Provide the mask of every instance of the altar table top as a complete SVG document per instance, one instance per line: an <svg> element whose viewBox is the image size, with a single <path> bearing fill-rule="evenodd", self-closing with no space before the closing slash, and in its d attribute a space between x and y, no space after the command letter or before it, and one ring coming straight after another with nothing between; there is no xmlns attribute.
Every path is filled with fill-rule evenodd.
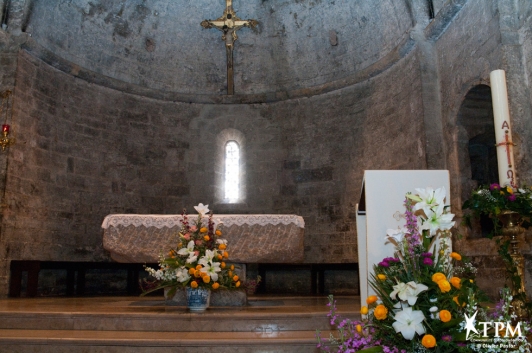
<svg viewBox="0 0 532 353"><path fill-rule="evenodd" d="M304 219L300 216L295 215L262 214L258 215L213 215L213 222L217 225L221 223L223 236L228 242L229 261L237 263L299 263L304 261ZM161 254L166 254L170 248L175 247L176 236L181 228L182 215L150 215L128 214L113 214L105 217L102 224L104 249L108 250L112 258L117 262L136 263L157 263ZM189 222L193 224L199 215L187 215ZM207 223L207 216L201 221Z"/></svg>

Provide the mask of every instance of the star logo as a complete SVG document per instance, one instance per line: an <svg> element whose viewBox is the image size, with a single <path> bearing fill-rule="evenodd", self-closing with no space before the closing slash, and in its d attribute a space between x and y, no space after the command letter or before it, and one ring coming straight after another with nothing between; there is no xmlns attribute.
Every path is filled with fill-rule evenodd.
<svg viewBox="0 0 532 353"><path fill-rule="evenodd" d="M466 323L465 328L467 330L466 335L466 340L469 340L469 335L471 331L472 331L478 335L479 334L477 330L474 325L475 319L478 312L477 310L472 317L468 317L467 314L464 314L465 319Z"/></svg>

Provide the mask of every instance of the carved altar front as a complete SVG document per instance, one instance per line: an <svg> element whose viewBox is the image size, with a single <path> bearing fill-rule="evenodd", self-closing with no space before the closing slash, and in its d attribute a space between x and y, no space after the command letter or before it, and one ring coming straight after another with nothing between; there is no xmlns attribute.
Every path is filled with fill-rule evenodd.
<svg viewBox="0 0 532 353"><path fill-rule="evenodd" d="M223 236L228 242L229 258L231 262L244 263L296 263L303 262L304 256L304 221L302 217L294 215L214 215L213 219L215 223L223 222ZM102 224L103 232L103 246L110 254L112 259L118 262L129 263L157 263L160 255L175 245L176 236L181 226L182 215L152 215L114 214L106 216ZM195 220L198 215L188 215L189 221Z"/></svg>

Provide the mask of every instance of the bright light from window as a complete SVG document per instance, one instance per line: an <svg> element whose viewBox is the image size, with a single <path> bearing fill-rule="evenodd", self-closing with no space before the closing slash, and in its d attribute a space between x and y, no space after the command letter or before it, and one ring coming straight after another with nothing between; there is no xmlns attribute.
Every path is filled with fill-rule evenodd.
<svg viewBox="0 0 532 353"><path fill-rule="evenodd" d="M239 181L239 176L240 172L239 168L240 160L240 154L239 145L234 141L228 141L225 147L225 199L230 202L234 202L238 200L239 196L239 190L240 186Z"/></svg>

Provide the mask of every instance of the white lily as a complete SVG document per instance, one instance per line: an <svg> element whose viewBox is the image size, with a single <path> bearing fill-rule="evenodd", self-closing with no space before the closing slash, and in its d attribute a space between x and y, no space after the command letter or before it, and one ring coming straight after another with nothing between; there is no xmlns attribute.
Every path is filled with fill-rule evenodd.
<svg viewBox="0 0 532 353"><path fill-rule="evenodd" d="M188 281L190 278L190 276L187 269L184 266L176 270L176 278L178 282L182 283Z"/></svg>
<svg viewBox="0 0 532 353"><path fill-rule="evenodd" d="M398 296L401 301L407 301L409 305L414 305L417 300L418 294L428 289L428 287L423 284L416 283L413 281L406 283L400 282L396 285L393 286L394 290L390 294L390 298L396 300Z"/></svg>
<svg viewBox="0 0 532 353"><path fill-rule="evenodd" d="M218 244L222 244L227 245L227 240L225 239L217 239L216 242Z"/></svg>
<svg viewBox="0 0 532 353"><path fill-rule="evenodd" d="M401 311L396 313L394 317L395 321L392 325L396 332L401 332L404 338L408 340L412 340L416 332L420 335L425 334L425 329L422 323L425 318L422 311L417 310L413 310L409 307L404 309Z"/></svg>
<svg viewBox="0 0 532 353"><path fill-rule="evenodd" d="M213 262L211 262L203 266L202 272L204 272L208 275L210 276L211 280L215 282L216 281L218 280L218 274L221 270L220 263L218 262L211 263Z"/></svg>
<svg viewBox="0 0 532 353"><path fill-rule="evenodd" d="M200 264L204 266L205 268L210 262L211 264L216 254L216 252L212 250L206 250L205 254L198 262L198 264Z"/></svg>
<svg viewBox="0 0 532 353"><path fill-rule="evenodd" d="M203 205L202 203L198 204L200 205L194 206L195 210L201 215L204 215L210 212L208 205Z"/></svg>
<svg viewBox="0 0 532 353"><path fill-rule="evenodd" d="M191 263L195 261L196 261L197 257L194 250L194 242L192 239L188 244L186 248L183 248L179 249L177 253L180 255L188 255L188 257L186 261L186 263Z"/></svg>
<svg viewBox="0 0 532 353"><path fill-rule="evenodd" d="M403 227L404 228L390 229L386 230L387 235L386 240L394 244L395 245L399 245L408 231L407 229Z"/></svg>
<svg viewBox="0 0 532 353"><path fill-rule="evenodd" d="M445 187L439 188L435 190L431 187L427 187L426 189L415 189L419 195L417 199L412 198L413 200L418 201L414 206L414 211L422 209L427 213L427 210L437 206L444 203L444 200L446 196L446 191Z"/></svg>
<svg viewBox="0 0 532 353"><path fill-rule="evenodd" d="M444 205L440 204L434 209L424 210L427 218L423 223L420 228L422 230L430 230L430 236L434 236L438 230L447 230L453 227L455 223L452 219L454 218L454 214L450 213L444 213Z"/></svg>

